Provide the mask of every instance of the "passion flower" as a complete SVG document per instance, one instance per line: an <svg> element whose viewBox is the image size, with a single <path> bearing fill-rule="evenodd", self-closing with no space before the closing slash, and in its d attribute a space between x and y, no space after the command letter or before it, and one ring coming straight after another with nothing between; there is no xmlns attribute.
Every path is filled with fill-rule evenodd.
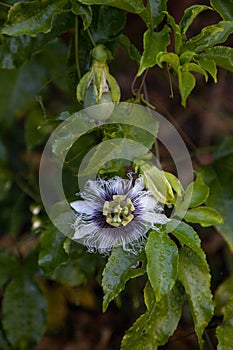
<svg viewBox="0 0 233 350"><path fill-rule="evenodd" d="M80 195L83 200L78 200L70 203L71 207L76 211L76 220L73 225L74 231L73 239L82 243L88 247L89 251L98 251L101 253L109 253L113 247L121 245L124 250L136 253L145 243L147 233L149 229L159 230L161 225L165 224L170 220L162 213L163 208L153 196L151 192L145 189L143 179L140 175L134 182L131 174L128 179L123 179L117 176L108 180L104 180L99 177L96 181L88 180L83 191Z"/></svg>

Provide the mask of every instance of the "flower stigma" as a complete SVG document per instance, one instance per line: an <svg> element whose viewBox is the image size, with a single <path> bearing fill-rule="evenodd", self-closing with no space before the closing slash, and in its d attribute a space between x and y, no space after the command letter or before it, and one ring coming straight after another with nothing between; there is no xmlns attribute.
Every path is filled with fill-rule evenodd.
<svg viewBox="0 0 233 350"><path fill-rule="evenodd" d="M106 222L112 226L114 227L125 226L129 223L134 219L134 215L132 213L135 209L135 208L130 198L126 198L126 195L113 195L113 200L111 201L105 201L103 208L103 215L106 216Z"/></svg>

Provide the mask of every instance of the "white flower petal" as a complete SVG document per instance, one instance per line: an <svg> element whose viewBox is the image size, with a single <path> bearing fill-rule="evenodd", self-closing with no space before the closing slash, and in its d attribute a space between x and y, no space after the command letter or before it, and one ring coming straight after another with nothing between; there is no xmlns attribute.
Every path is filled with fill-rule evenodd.
<svg viewBox="0 0 233 350"><path fill-rule="evenodd" d="M79 224L76 220L75 226L74 224L75 231L73 237L73 239L82 239L87 236L92 235L96 232L98 231L98 227L96 227L96 225L92 223L85 223Z"/></svg>
<svg viewBox="0 0 233 350"><path fill-rule="evenodd" d="M152 225L159 224L166 224L170 219L166 217L167 216L163 214L159 214L154 212L148 212L150 211L143 213L142 218L142 220L151 223Z"/></svg>
<svg viewBox="0 0 233 350"><path fill-rule="evenodd" d="M128 192L128 196L129 198L133 198L138 195L139 191L140 193L144 188L144 184L143 179L141 176L135 180L135 183L132 189Z"/></svg>
<svg viewBox="0 0 233 350"><path fill-rule="evenodd" d="M81 213L90 215L93 214L93 208L90 207L86 202L87 201L80 200L76 200L78 201L71 202L70 205L77 213Z"/></svg>

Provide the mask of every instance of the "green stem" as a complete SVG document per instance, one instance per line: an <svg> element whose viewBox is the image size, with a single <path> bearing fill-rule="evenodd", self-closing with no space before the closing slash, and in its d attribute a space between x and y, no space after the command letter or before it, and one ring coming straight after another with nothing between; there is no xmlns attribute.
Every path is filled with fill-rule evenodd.
<svg viewBox="0 0 233 350"><path fill-rule="evenodd" d="M10 8L11 8L11 5L4 3L0 1L0 5Z"/></svg>
<svg viewBox="0 0 233 350"><path fill-rule="evenodd" d="M170 98L174 98L173 86L172 85L171 75L169 69L168 65L167 67L167 71L169 80L170 92Z"/></svg>
<svg viewBox="0 0 233 350"><path fill-rule="evenodd" d="M96 46L96 44L90 31L88 27L87 29L86 29L91 42L94 47Z"/></svg>
<svg viewBox="0 0 233 350"><path fill-rule="evenodd" d="M79 63L79 53L78 49L79 45L78 45L79 43L78 38L79 40L78 34L79 36L78 31L78 16L75 16L75 59L76 67L79 81L81 79L81 75Z"/></svg>

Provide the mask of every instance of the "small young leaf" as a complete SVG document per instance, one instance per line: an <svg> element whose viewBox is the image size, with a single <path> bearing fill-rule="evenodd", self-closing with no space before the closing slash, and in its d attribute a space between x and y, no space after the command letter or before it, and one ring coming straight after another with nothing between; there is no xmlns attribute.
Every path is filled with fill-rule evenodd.
<svg viewBox="0 0 233 350"><path fill-rule="evenodd" d="M179 89L181 96L181 103L183 107L186 107L186 101L191 92L195 86L195 79L193 75L188 71L182 69L182 67L179 67L178 72L178 79Z"/></svg>
<svg viewBox="0 0 233 350"><path fill-rule="evenodd" d="M103 307L103 311L105 312L111 300L113 300L124 288L126 283L129 279L137 277L143 275L145 272L145 257L144 253L140 254L141 255L128 254L120 247L114 248L110 257L107 263L103 272L102 286L104 291Z"/></svg>
<svg viewBox="0 0 233 350"><path fill-rule="evenodd" d="M209 26L206 27L202 29L201 33L193 37L189 40L186 43L183 47L183 50L187 50L194 51L198 53L204 51L208 48L217 44L225 42L229 35L233 33L233 22L231 21L220 21L219 23Z"/></svg>
<svg viewBox="0 0 233 350"><path fill-rule="evenodd" d="M199 65L200 66L209 73L212 77L215 83L217 82L217 70L215 61L211 59L209 59L200 55L198 55L195 57L195 61L197 61Z"/></svg>
<svg viewBox="0 0 233 350"><path fill-rule="evenodd" d="M184 286L189 302L194 322L195 330L197 334L199 343L201 350L203 349L203 342L202 335L206 326L207 326L213 315L214 309L212 300L212 296L210 288L210 278L209 269L207 264L205 260L198 255L193 251L188 248L181 248L179 255L179 267L178 278Z"/></svg>
<svg viewBox="0 0 233 350"><path fill-rule="evenodd" d="M7 287L4 297L2 307L2 321L4 330L8 340L14 349L23 350L30 349L40 340L45 328L45 321L46 302L42 294L34 282L23 275L21 275L11 281L11 282Z"/></svg>
<svg viewBox="0 0 233 350"><path fill-rule="evenodd" d="M65 235L59 232L55 227L44 232L41 236L40 243L41 245L39 259L38 263L42 268L47 275L51 274L55 271L57 267L67 262L69 258L63 247L66 237Z"/></svg>
<svg viewBox="0 0 233 350"><path fill-rule="evenodd" d="M200 73L200 74L204 75L206 83L208 80L208 75L203 68L198 65L198 64L191 62L190 63L186 63L183 67L184 70Z"/></svg>
<svg viewBox="0 0 233 350"><path fill-rule="evenodd" d="M138 167L140 172L141 172L144 179L144 182L146 186L152 193L157 200L162 203L166 203L168 201L172 201L174 198L174 194L172 190L172 188L163 171L158 169L157 167L153 165L153 163L148 162L141 159L135 159L134 164Z"/></svg>
<svg viewBox="0 0 233 350"><path fill-rule="evenodd" d="M225 1L219 0L210 0L210 2L212 6L222 17L225 20L233 21L233 7L232 0L223 0Z"/></svg>
<svg viewBox="0 0 233 350"><path fill-rule="evenodd" d="M224 46L218 46L211 48L207 48L205 51L200 54L201 56L210 60L213 60L216 64L217 65L231 72L233 72L233 48Z"/></svg>
<svg viewBox="0 0 233 350"><path fill-rule="evenodd" d="M208 6L202 5L194 5L189 7L184 11L184 15L179 24L182 34L186 34L187 31L189 27L193 22L196 17L202 12L206 10L212 10L212 8Z"/></svg>
<svg viewBox="0 0 233 350"><path fill-rule="evenodd" d="M189 208L193 208L199 206L204 203L207 199L209 195L209 189L208 187L203 181L200 174L197 174L195 181L188 186L185 194L185 198L184 200L188 199L190 200L189 204Z"/></svg>
<svg viewBox="0 0 233 350"><path fill-rule="evenodd" d="M71 0L72 8L72 12L77 15L80 15L83 21L84 29L85 30L89 27L92 21L92 8L89 6L81 4L80 2L75 0Z"/></svg>
<svg viewBox="0 0 233 350"><path fill-rule="evenodd" d="M173 219L167 224L166 229L167 232L170 232L178 239L181 244L184 244L190 248L202 257L204 257L204 253L201 247L201 242L199 237L195 230L189 225L181 221L178 225L178 221ZM172 228L175 227L175 229Z"/></svg>
<svg viewBox="0 0 233 350"><path fill-rule="evenodd" d="M183 292L180 285L175 285L171 292L163 297L159 302L156 302L155 295L153 298L152 288L147 285L145 289L145 300L147 301L148 310L138 318L131 328L126 333L121 344L121 350L127 350L131 349L138 350L157 350L159 346L164 345L176 329L181 316L183 299ZM146 293L149 293L149 297L146 296Z"/></svg>
<svg viewBox="0 0 233 350"><path fill-rule="evenodd" d="M45 1L19 2L11 7L8 13L8 18L1 32L2 34L6 34L15 36L23 34L27 34L35 37L38 32L48 33L52 27L52 21L54 16L62 12L63 9L68 0L43 0Z"/></svg>
<svg viewBox="0 0 233 350"><path fill-rule="evenodd" d="M172 67L175 72L177 72L178 68L180 65L180 63L179 56L174 53L170 52L162 52L158 54L157 59L157 64L161 67L162 67L162 63L165 62L171 67Z"/></svg>
<svg viewBox="0 0 233 350"><path fill-rule="evenodd" d="M166 178L170 184L171 186L179 197L180 197L184 194L184 190L182 185L178 178L174 175L173 174L168 172L164 172L164 174Z"/></svg>
<svg viewBox="0 0 233 350"><path fill-rule="evenodd" d="M175 52L178 56L180 53L180 49L182 45L183 40L182 39L182 35L180 27L177 23L176 25L175 19L167 12L164 13L166 14L169 26L173 29L174 35L174 40Z"/></svg>
<svg viewBox="0 0 233 350"><path fill-rule="evenodd" d="M233 322L233 297L231 297L225 308L223 321L222 325L218 326L216 330L217 340L218 338L218 343L217 350L229 350L233 348L232 328Z"/></svg>
<svg viewBox="0 0 233 350"><path fill-rule="evenodd" d="M154 32L149 29L144 34L143 40L143 44L144 50L141 59L139 69L137 75L140 76L143 72L146 69L152 67L157 64L157 55L161 52L165 52L168 45L170 41L170 37L169 34L170 30L168 26L165 25L163 29L159 32Z"/></svg>
<svg viewBox="0 0 233 350"><path fill-rule="evenodd" d="M157 302L174 287L177 274L178 262L178 250L175 244L166 234L162 234L158 232L152 231L149 236L145 249L146 254L147 258L147 274L154 291Z"/></svg>
<svg viewBox="0 0 233 350"><path fill-rule="evenodd" d="M223 223L223 220L221 215L214 209L207 207L203 206L195 208L189 209L186 213L184 217L185 221L193 223L199 223L202 227L206 227L215 225Z"/></svg>

